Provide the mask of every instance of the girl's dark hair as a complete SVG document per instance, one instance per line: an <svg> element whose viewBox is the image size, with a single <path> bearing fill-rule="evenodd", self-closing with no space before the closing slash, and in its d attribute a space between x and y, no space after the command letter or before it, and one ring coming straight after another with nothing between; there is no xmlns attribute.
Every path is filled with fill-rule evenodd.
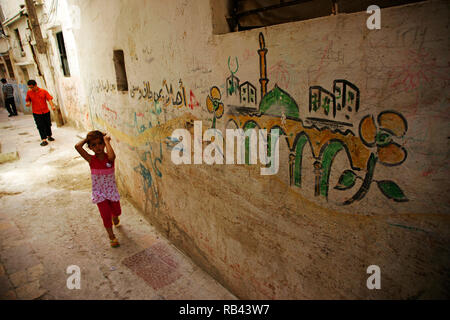
<svg viewBox="0 0 450 320"><path fill-rule="evenodd" d="M36 81L34 80L29 80L27 83L27 85L34 85L32 86L37 85Z"/></svg>
<svg viewBox="0 0 450 320"><path fill-rule="evenodd" d="M104 135L101 131L95 130L96 131L91 131L87 134L86 139L86 141L89 147L91 144L91 142L97 139L100 139L103 143L104 139Z"/></svg>

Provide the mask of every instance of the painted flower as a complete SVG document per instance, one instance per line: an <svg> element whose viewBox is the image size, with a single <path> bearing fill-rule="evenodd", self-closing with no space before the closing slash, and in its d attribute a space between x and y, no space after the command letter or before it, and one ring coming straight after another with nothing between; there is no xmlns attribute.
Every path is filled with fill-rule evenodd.
<svg viewBox="0 0 450 320"><path fill-rule="evenodd" d="M377 116L377 125L372 115L365 116L361 121L359 127L359 134L362 141L367 147L377 147L377 154L379 162L387 166L397 166L404 162L407 156L406 150L399 144L393 141L396 138L402 138L405 134L407 130L407 123L402 115L393 111L383 111Z"/></svg>
<svg viewBox="0 0 450 320"><path fill-rule="evenodd" d="M219 89L215 86L210 89L210 95L207 97L206 102L207 108L209 112L214 114L212 128L215 128L216 119L221 118L224 113L224 104L220 101L221 99L221 94Z"/></svg>
<svg viewBox="0 0 450 320"><path fill-rule="evenodd" d="M376 155L372 152L367 163L367 170L364 178L359 176L351 170L345 170L341 175L335 189L340 190L346 190L352 188L355 184L357 178L363 181L358 191L350 198L343 202L343 205L348 205L365 197L372 183L375 182L384 196L396 202L402 202L409 201L403 191L394 181L388 180L374 180L374 172L376 163L379 162L387 166L397 166L404 162L407 156L406 150L400 145L392 140L395 138L402 138L405 134L407 130L407 123L405 119L401 114L391 111L383 111L377 116L377 125L372 115L365 116L361 121L359 125L359 134L362 142L369 147L377 147Z"/></svg>

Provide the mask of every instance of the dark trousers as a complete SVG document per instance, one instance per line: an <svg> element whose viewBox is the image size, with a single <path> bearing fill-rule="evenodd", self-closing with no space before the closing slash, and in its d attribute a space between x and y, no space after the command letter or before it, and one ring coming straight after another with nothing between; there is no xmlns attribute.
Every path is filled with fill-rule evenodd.
<svg viewBox="0 0 450 320"><path fill-rule="evenodd" d="M48 113L41 114L37 114L33 113L33 116L38 130L40 135L41 139L45 139L52 136L50 112L46 112Z"/></svg>
<svg viewBox="0 0 450 320"><path fill-rule="evenodd" d="M14 97L10 97L12 98L6 98L5 101L5 105L7 110L10 115L17 115L17 112L15 104Z"/></svg>

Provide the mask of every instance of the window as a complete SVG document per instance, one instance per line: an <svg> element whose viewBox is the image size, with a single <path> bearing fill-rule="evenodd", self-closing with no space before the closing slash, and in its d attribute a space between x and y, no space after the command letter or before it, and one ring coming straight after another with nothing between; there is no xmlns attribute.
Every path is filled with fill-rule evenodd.
<svg viewBox="0 0 450 320"><path fill-rule="evenodd" d="M113 60L115 69L117 85L117 90L120 91L128 91L128 85L125 66L123 50L114 50L113 53Z"/></svg>
<svg viewBox="0 0 450 320"><path fill-rule="evenodd" d="M218 11L225 12L225 18L228 24L229 32L246 30L284 23L304 20L341 13L351 13L355 12L366 11L369 6L375 4L382 8L395 6L422 1L424 0L361 0L357 1L339 0L228 0L227 5L222 5L213 8L213 16L215 33L226 33L223 28L219 28L220 24Z"/></svg>
<svg viewBox="0 0 450 320"><path fill-rule="evenodd" d="M11 79L15 79L14 71L11 63L9 55L7 55L3 56L3 57L8 70L9 76Z"/></svg>
<svg viewBox="0 0 450 320"><path fill-rule="evenodd" d="M20 50L21 48L21 53L24 53L24 51L21 39L20 34L18 29L14 29L15 34L19 44Z"/></svg>
<svg viewBox="0 0 450 320"><path fill-rule="evenodd" d="M5 65L2 63L0 63L0 76L3 78L8 78L8 77Z"/></svg>
<svg viewBox="0 0 450 320"><path fill-rule="evenodd" d="M27 84L28 80L30 80L29 75L27 69L27 68L22 66L20 69L21 69L23 76L25 84L26 82Z"/></svg>
<svg viewBox="0 0 450 320"><path fill-rule="evenodd" d="M64 76L69 77L70 77L70 73L68 61L65 46L63 34L62 32L58 32L57 34L56 32L56 37L60 55L61 63L62 68Z"/></svg>

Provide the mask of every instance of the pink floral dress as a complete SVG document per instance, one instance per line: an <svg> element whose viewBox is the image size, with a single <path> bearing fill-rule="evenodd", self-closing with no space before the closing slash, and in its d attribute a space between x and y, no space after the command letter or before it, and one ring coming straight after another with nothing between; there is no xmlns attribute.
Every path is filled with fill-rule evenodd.
<svg viewBox="0 0 450 320"><path fill-rule="evenodd" d="M92 182L92 199L93 203L99 203L105 200L118 201L120 200L120 196L117 189L115 178L114 165L114 161L110 162L105 154L104 160L100 160L94 155L92 155L90 163Z"/></svg>

